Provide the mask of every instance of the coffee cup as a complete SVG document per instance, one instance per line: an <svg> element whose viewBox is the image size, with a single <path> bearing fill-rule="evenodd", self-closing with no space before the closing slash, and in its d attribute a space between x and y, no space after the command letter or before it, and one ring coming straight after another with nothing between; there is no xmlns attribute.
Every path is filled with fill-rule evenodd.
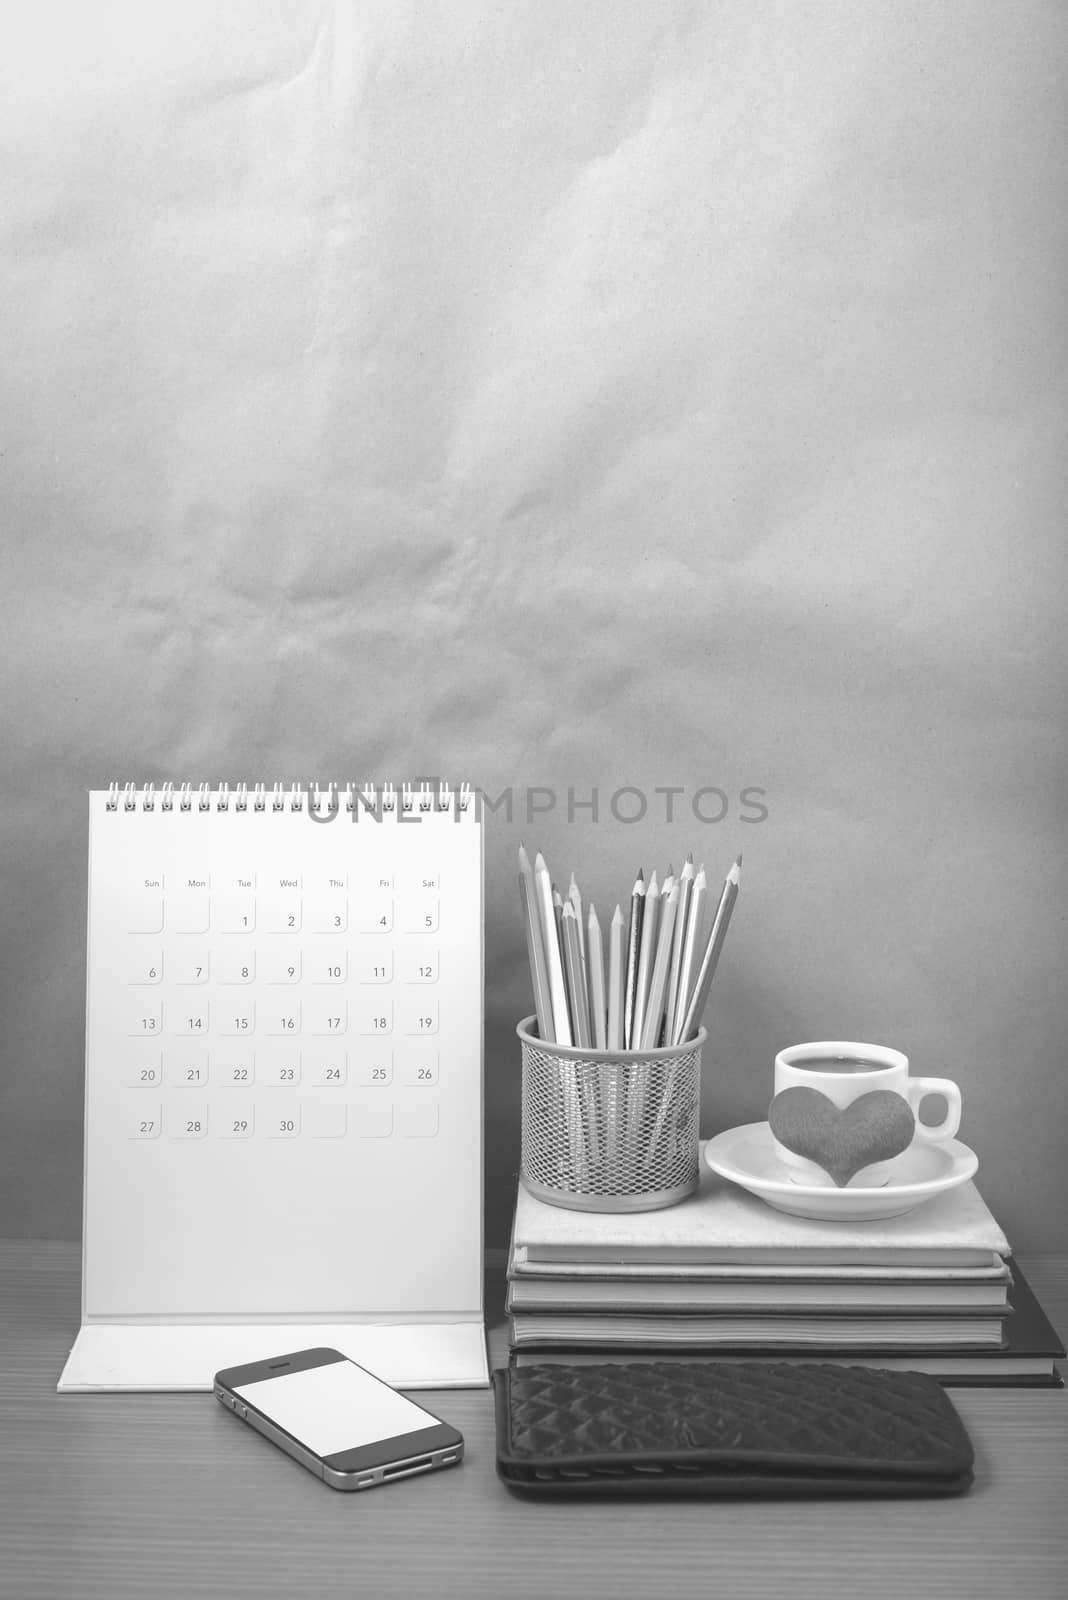
<svg viewBox="0 0 1068 1600"><path fill-rule="evenodd" d="M910 1076L908 1057L886 1046L846 1041L823 1041L796 1045L782 1050L775 1056L774 1089L769 1118L775 1153L794 1183L825 1187L881 1187L891 1180L895 1164L913 1145L942 1144L956 1136L961 1120L961 1094L957 1084L945 1078ZM920 1103L928 1095L943 1096L948 1107L944 1120L934 1127L919 1120Z"/></svg>

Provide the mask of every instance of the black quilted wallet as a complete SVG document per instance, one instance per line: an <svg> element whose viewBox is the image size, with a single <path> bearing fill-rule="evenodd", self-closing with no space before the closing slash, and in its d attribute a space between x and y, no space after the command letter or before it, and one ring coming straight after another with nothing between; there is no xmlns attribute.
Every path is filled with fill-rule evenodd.
<svg viewBox="0 0 1068 1600"><path fill-rule="evenodd" d="M539 1494L865 1495L931 1495L961 1492L972 1482L973 1447L960 1419L944 1390L926 1374L814 1363L719 1362L705 1361L513 1366L494 1372L498 1474L512 1489Z"/></svg>

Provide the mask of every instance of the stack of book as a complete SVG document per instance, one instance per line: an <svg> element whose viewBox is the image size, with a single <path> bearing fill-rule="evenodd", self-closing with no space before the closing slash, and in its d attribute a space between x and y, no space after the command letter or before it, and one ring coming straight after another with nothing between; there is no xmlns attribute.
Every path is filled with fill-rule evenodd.
<svg viewBox="0 0 1068 1600"><path fill-rule="evenodd" d="M817 1360L926 1371L948 1383L1061 1385L1055 1362L1065 1352L1009 1252L1009 1242L971 1181L895 1219L824 1223L779 1213L755 1197L706 1173L697 1196L662 1211L625 1214L581 1212L550 1206L519 1189L508 1266L508 1309L511 1348L515 1362L635 1360L674 1358Z"/></svg>

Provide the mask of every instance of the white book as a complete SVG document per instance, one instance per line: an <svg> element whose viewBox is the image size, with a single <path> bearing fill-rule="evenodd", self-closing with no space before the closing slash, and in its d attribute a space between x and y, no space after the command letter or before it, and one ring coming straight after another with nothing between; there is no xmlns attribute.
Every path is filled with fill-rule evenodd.
<svg viewBox="0 0 1068 1600"><path fill-rule="evenodd" d="M881 1349L906 1345L1000 1348L1004 1339L1003 1318L988 1311L977 1315L915 1316L851 1313L741 1315L603 1314L598 1315L521 1313L511 1317L512 1347L594 1347L617 1350L668 1347L710 1350L719 1345L735 1348L753 1346L764 1350L778 1346L839 1349Z"/></svg>
<svg viewBox="0 0 1068 1600"><path fill-rule="evenodd" d="M529 1260L525 1247L512 1245L507 1264L509 1278L517 1282L538 1279L560 1284L599 1281L622 1285L679 1281L687 1283L723 1282L826 1283L834 1282L911 1283L1007 1283L1010 1269L999 1254L991 1264L979 1266L922 1265L897 1262L880 1265L849 1263L792 1262L776 1264L728 1261L706 1263L594 1262Z"/></svg>
<svg viewBox="0 0 1068 1600"><path fill-rule="evenodd" d="M903 1216L876 1220L826 1222L787 1215L705 1170L696 1196L661 1211L622 1214L573 1211L537 1200L519 1185L513 1237L517 1263L583 1263L587 1265L750 1265L791 1267L801 1265L997 1268L1009 1250L1008 1240L972 1181L921 1204Z"/></svg>
<svg viewBox="0 0 1068 1600"><path fill-rule="evenodd" d="M1004 1310L1008 1302L1008 1269L1000 1278L974 1281L851 1279L786 1281L776 1277L736 1280L573 1278L562 1280L529 1276L509 1283L507 1311L608 1312L674 1311L679 1313L717 1311L735 1314L741 1311L883 1311L895 1313L991 1309Z"/></svg>

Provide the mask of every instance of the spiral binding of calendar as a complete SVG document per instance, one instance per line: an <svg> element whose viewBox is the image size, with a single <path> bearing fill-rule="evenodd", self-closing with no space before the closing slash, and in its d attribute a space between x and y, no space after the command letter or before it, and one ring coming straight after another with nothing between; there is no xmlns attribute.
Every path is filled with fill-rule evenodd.
<svg viewBox="0 0 1068 1600"><path fill-rule="evenodd" d="M319 820L337 813L342 806L349 815L363 809L373 814L424 814L471 810L473 791L467 783L454 787L442 782L414 784L402 783L399 790L389 781L382 785L346 783L338 784L258 783L218 784L165 782L161 785L111 782L105 804L107 812L209 812L220 813L313 812Z"/></svg>

